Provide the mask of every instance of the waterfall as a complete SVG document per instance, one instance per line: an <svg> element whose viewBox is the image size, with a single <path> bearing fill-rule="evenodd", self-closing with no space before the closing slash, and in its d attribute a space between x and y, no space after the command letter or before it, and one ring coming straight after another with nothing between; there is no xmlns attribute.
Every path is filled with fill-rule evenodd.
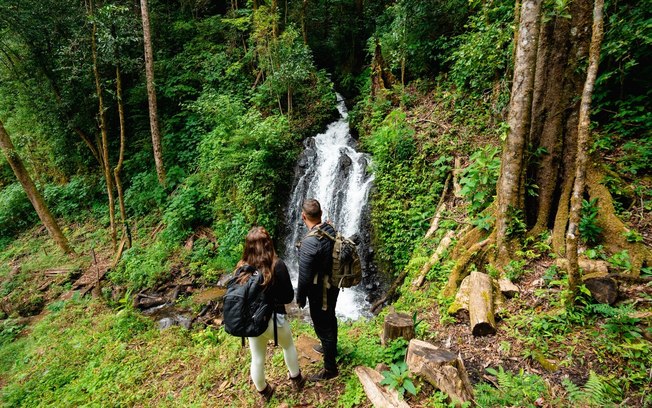
<svg viewBox="0 0 652 408"><path fill-rule="evenodd" d="M369 236L360 231L362 216L368 200L369 191L373 180L373 175L367 173L366 169L370 161L368 155L355 151L355 142L350 133L347 110L343 98L337 93L337 108L340 114L340 118L328 126L325 132L309 138L304 143L305 149L299 160L297 180L286 212L289 232L285 242L286 247L285 256L295 288L298 280L298 260L295 246L308 231L301 219L301 204L305 198L315 198L320 202L323 214L322 220L331 222L338 231L348 237L357 233L361 236ZM360 284L353 288L347 288L340 292L336 308L337 317L355 320L369 313L370 305ZM363 243L359 249L361 253L367 249Z"/></svg>

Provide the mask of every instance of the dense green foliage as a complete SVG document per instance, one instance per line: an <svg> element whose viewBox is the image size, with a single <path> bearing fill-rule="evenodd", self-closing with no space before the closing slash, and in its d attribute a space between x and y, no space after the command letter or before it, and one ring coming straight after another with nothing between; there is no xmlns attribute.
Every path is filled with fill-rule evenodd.
<svg viewBox="0 0 652 408"><path fill-rule="evenodd" d="M372 156L371 234L381 278L390 281L404 271L405 281L397 287L395 308L413 315L416 337L439 344L461 328L447 312L454 299L441 293L456 262L449 257L463 228L490 231L495 218L492 207L500 168L500 145L505 136L513 53L514 3L507 0L285 1L236 1L228 2L150 0L157 93L167 179L161 186L154 168L144 70L140 11L133 1L80 2L68 0L0 0L0 116L29 172L78 254L67 258L47 238L30 203L4 157L0 157L0 401L7 406L62 405L216 405L226 398L232 406L255 405L257 396L248 385L247 349L216 327L160 330L130 307L133 294L183 276L200 286L215 284L240 259L244 235L252 225L264 225L279 243L285 226L283 216L302 139L321 131L335 116L335 89L345 95L360 147ZM609 406L652 403L649 375L651 360L649 320L640 312L650 303L649 286L636 286L636 300L622 300L614 306L593 304L584 286L574 308L563 299L568 277L554 263L549 232L527 237L523 212L515 211L507 233L520 239L503 275L527 288L502 317L498 351L501 364L469 365L475 378L493 379L476 383L476 402L482 406ZM617 213L632 226L624 238L628 243L649 243L649 215L652 210L651 0L607 1L605 34L599 76L594 95L592 152L608 169L604 183L612 193ZM418 404L447 407L446 396L411 375L404 365L407 343L401 339L380 346L382 312L377 318L341 324L339 344L340 379L299 396L280 386L273 404L356 407L366 403L365 393L352 368L387 364L384 383ZM117 71L121 74L126 135L122 180L131 245L111 270L98 300L57 300L96 259L109 264L116 253L110 242L106 184L99 159L99 111L92 55L93 32L97 47L97 68L107 122L109 163L115 168L120 153ZM611 271L632 271L632 252L608 252L598 214L601 202L585 199L579 229L586 258L606 261ZM430 269L424 267L448 230L457 230L453 244ZM568 0L545 1L545 18L568 18ZM434 235L425 237L443 193L449 204ZM273 379L286 376L282 355L276 353L268 370ZM377 57L395 80L378 89ZM293 333L312 337L310 326L295 318ZM469 266L498 278L502 271L477 263ZM59 268L66 271L52 278L41 272ZM23 319L41 313L45 315L35 324ZM426 281L418 290L411 284L418 276ZM528 195L537 195L537 186L527 183ZM651 265L643 265L642 275L652 275ZM192 304L191 296L183 295L180 304ZM573 381L558 379L570 372Z"/></svg>

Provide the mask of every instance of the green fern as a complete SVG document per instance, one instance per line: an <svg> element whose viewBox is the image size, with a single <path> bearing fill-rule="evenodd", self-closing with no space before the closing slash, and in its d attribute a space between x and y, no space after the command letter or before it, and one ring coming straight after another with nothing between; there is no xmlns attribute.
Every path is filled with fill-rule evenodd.
<svg viewBox="0 0 652 408"><path fill-rule="evenodd" d="M570 401L578 405L596 407L615 407L622 399L622 392L608 380L598 375L592 370L585 385L581 388L573 383L569 379L564 379L562 383L568 393L568 397Z"/></svg>
<svg viewBox="0 0 652 408"><path fill-rule="evenodd" d="M478 406L487 407L502 407L516 404L523 407L534 407L536 400L542 397L547 399L550 394L547 385L541 377L531 374L525 374L522 368L518 373L514 374L505 371L502 367L498 367L498 370L491 368L485 369L488 373L496 377L498 384L497 389L486 383L480 383L476 388L476 395L475 399Z"/></svg>

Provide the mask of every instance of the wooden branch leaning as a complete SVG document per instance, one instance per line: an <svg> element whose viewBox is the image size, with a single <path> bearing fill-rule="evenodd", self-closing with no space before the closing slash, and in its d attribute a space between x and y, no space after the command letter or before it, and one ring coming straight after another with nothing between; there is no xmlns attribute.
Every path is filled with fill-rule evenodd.
<svg viewBox="0 0 652 408"><path fill-rule="evenodd" d="M400 399L396 390L386 388L380 385L383 378L381 374L372 368L361 366L357 366L354 370L364 388L366 394L369 399L375 408L409 408L408 404Z"/></svg>
<svg viewBox="0 0 652 408"><path fill-rule="evenodd" d="M407 364L411 372L422 377L436 388L447 394L456 405L460 405L465 402L473 400L473 389L470 382L463 362L460 356L448 350L439 348L430 343L416 339L412 339L409 344L406 359Z"/></svg>
<svg viewBox="0 0 652 408"><path fill-rule="evenodd" d="M441 240L437 248L431 257L424 265L421 269L418 277L413 281L412 286L416 288L421 286L423 283L427 274L433 266L437 264L440 260L443 254L450 246L455 235L455 231L450 229L446 234Z"/></svg>

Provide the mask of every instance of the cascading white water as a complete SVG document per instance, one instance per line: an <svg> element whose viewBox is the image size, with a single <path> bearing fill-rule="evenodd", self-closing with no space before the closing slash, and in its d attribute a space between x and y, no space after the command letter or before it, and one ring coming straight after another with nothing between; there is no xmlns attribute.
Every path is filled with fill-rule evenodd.
<svg viewBox="0 0 652 408"><path fill-rule="evenodd" d="M306 148L298 165L304 169L292 193L287 212L287 216L290 232L286 240L286 259L295 288L298 280L298 260L295 245L308 232L301 220L301 203L307 198L315 198L320 202L323 214L323 220L331 222L337 230L347 237L359 233L363 210L367 203L369 192L374 176L365 172L369 162L368 155L357 152L354 148L355 142L350 133L347 110L343 98L338 93L337 98L340 118L328 126L325 132L305 141ZM336 312L339 317L355 320L367 314L370 306L366 300L366 296L359 286L346 289L340 292L336 308Z"/></svg>

